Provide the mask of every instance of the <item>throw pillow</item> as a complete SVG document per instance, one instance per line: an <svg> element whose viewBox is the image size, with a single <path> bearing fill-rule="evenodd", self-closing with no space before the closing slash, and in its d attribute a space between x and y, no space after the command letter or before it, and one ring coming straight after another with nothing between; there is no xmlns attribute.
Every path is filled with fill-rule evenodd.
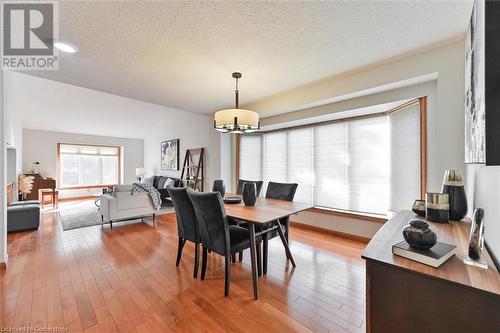
<svg viewBox="0 0 500 333"><path fill-rule="evenodd" d="M144 177L143 179L143 183L144 183L154 186L153 184L154 180L154 177Z"/></svg>
<svg viewBox="0 0 500 333"><path fill-rule="evenodd" d="M167 177L161 176L160 175L158 182L157 187L158 185L157 189L161 189L165 188L165 183L167 179Z"/></svg>
<svg viewBox="0 0 500 333"><path fill-rule="evenodd" d="M175 183L175 181L173 179L169 178L165 181L164 188L168 188L170 185L170 187L174 187Z"/></svg>

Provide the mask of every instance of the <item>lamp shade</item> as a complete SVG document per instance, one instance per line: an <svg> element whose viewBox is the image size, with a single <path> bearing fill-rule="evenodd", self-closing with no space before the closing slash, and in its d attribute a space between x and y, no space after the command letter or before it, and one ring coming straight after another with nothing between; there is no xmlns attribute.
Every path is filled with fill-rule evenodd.
<svg viewBox="0 0 500 333"><path fill-rule="evenodd" d="M255 131L259 129L259 114L256 112L244 109L225 109L215 113L214 121L214 125L215 129L222 132L243 133L247 133Z"/></svg>
<svg viewBox="0 0 500 333"><path fill-rule="evenodd" d="M142 177L144 176L146 172L145 173L145 168L136 168L136 176L138 177Z"/></svg>

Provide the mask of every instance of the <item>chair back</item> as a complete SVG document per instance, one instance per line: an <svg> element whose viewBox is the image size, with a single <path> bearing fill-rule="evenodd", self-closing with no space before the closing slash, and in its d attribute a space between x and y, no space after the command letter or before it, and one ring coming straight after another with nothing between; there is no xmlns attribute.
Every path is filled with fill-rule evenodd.
<svg viewBox="0 0 500 333"><path fill-rule="evenodd" d="M228 255L230 252L230 244L229 227L226 213L224 207L222 198L219 192L209 192L201 193L188 189L187 193L193 205L196 214L202 245L209 250L224 256Z"/></svg>
<svg viewBox="0 0 500 333"><path fill-rule="evenodd" d="M246 183L254 183L256 184L257 194L256 192L257 197L261 195L260 194L263 184L263 181L255 181L249 180L239 179L236 193L241 195L243 192L243 184Z"/></svg>
<svg viewBox="0 0 500 333"><path fill-rule="evenodd" d="M194 208L185 188L179 188L169 187L168 191L173 203L176 214L177 222L178 234L181 238L192 241L196 243L200 242L200 235L198 225Z"/></svg>
<svg viewBox="0 0 500 333"><path fill-rule="evenodd" d="M297 183L285 183L269 182L266 193L266 198L269 198L289 201L293 201L298 185Z"/></svg>

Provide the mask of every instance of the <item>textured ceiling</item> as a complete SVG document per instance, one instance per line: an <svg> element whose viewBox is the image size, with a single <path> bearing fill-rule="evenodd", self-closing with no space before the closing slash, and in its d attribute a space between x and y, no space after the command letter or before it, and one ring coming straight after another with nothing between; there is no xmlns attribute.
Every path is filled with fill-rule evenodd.
<svg viewBox="0 0 500 333"><path fill-rule="evenodd" d="M472 5L471 1L449 2L431 1L283 2L172 2L60 1L60 39L76 44L80 51L77 55L61 54L60 71L28 72L35 75L76 85L185 110L203 113L211 113L220 108L231 106L233 102L233 71L240 71L244 74L240 84L240 102L245 104L289 89L453 38L458 38L464 34Z"/></svg>

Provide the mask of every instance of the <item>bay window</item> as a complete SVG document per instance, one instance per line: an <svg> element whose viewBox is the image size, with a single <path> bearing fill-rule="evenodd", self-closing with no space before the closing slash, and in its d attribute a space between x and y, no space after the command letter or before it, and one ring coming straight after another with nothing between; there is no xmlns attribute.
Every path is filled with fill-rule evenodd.
<svg viewBox="0 0 500 333"><path fill-rule="evenodd" d="M239 156L239 175L240 179L263 180L266 186L269 181L299 183L295 200L326 208L376 214L385 214L390 210L409 209L414 199L421 197L421 122L420 117L421 111L419 103L415 102L393 112L341 120L329 123L241 136Z"/></svg>

